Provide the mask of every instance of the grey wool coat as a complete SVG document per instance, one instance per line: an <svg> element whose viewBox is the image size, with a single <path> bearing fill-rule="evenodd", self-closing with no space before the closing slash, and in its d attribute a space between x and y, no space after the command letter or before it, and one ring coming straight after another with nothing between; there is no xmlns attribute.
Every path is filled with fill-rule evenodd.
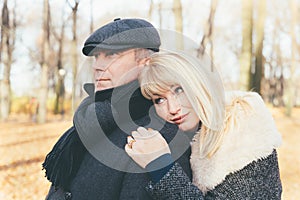
<svg viewBox="0 0 300 200"><path fill-rule="evenodd" d="M153 199L145 189L148 182L148 178L147 173L131 160L124 151L124 147L127 142L127 136L139 126L147 126L150 122L152 127L160 131L167 141L171 141L178 134L182 136L179 140L182 147L178 152L177 161L181 166L189 179L191 179L191 172L189 159L190 157L189 139L184 134L179 132L176 126L160 120L151 109L152 103L141 95L137 80L126 85L115 88L111 91L99 92L94 95L90 88L89 96L79 107L74 116L74 127L86 151L84 151L82 158L79 159L80 163L78 169L71 173L67 187L62 187L58 184L51 187L46 199L50 200L55 199L64 199L81 200L85 199L92 200L144 199ZM182 145L182 141L186 141L186 145ZM66 165L67 169L72 167Z"/></svg>
<svg viewBox="0 0 300 200"><path fill-rule="evenodd" d="M267 200L277 200L281 199L282 188L279 173L276 150L271 155L266 158L256 161L254 161L242 169L237 172L227 175L224 181L208 192L204 193L196 186L191 182L178 163L176 163L166 175L156 184L148 183L147 190L154 199L160 199L169 200L178 199L201 200Z"/></svg>
<svg viewBox="0 0 300 200"><path fill-rule="evenodd" d="M211 157L203 157L200 153L200 132L194 136L192 144L191 164L193 175L193 181L191 182L182 169L177 162L157 184L149 183L147 189L154 199L209 199L226 200L224 199L236 200L245 199L250 200L255 199L266 200L277 200L281 199L282 188L279 171L277 154L275 149L279 147L281 143L281 136L277 129L271 114L266 107L262 99L257 93L235 91L226 93L226 104L229 110L231 119L235 128L230 127L225 135L219 148Z"/></svg>

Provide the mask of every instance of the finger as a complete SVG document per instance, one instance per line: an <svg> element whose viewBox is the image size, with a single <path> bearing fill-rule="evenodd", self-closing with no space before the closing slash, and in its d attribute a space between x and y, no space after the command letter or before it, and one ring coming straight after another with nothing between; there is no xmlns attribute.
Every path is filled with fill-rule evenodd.
<svg viewBox="0 0 300 200"><path fill-rule="evenodd" d="M156 130L151 129L153 128L148 128L149 133L151 133L151 135L155 136L157 134L161 134Z"/></svg>
<svg viewBox="0 0 300 200"><path fill-rule="evenodd" d="M127 136L127 143L129 143L133 140L135 139L131 136Z"/></svg>
<svg viewBox="0 0 300 200"><path fill-rule="evenodd" d="M136 139L140 138L141 136L139 132L137 131L132 131L132 137Z"/></svg>
<svg viewBox="0 0 300 200"><path fill-rule="evenodd" d="M148 130L143 127L138 127L138 129L137 130L142 137L147 137L151 135L151 134Z"/></svg>
<svg viewBox="0 0 300 200"><path fill-rule="evenodd" d="M131 149L128 145L127 143L125 146L125 151L131 158L131 156L133 153L132 147Z"/></svg>
<svg viewBox="0 0 300 200"><path fill-rule="evenodd" d="M150 138L156 135L157 134L159 134L159 132L155 130L154 130L151 128L147 128L147 129L143 127L139 127L137 130L141 136L145 139L146 138Z"/></svg>
<svg viewBox="0 0 300 200"><path fill-rule="evenodd" d="M131 148L132 150L133 143L136 142L134 138L131 136L127 136L127 143L129 144L127 144L129 148Z"/></svg>

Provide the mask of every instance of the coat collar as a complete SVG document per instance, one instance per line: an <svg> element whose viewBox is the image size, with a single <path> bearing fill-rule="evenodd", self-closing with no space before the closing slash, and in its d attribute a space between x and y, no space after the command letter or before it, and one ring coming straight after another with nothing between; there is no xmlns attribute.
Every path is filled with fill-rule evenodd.
<svg viewBox="0 0 300 200"><path fill-rule="evenodd" d="M235 101L237 98L241 98L251 105L252 110L246 113L240 108L236 110L236 122L237 126L226 134L222 144L216 153L210 158L200 158L199 149L199 134L195 135L194 141L192 145L191 165L193 173L193 183L199 187L204 193L212 189L225 180L225 178L228 174L236 172L252 162L269 156L275 148L279 147L281 143L281 136L277 129L271 114L266 107L261 97L257 93L251 92L230 92L226 94L226 104L228 105Z"/></svg>
<svg viewBox="0 0 300 200"><path fill-rule="evenodd" d="M137 80L131 82L124 85L113 88L108 89L101 91L94 92L95 88L94 84L90 83L85 84L84 89L88 94L90 98L94 99L95 102L104 101L110 101L110 103L118 113L122 115L125 109L129 109L130 117L135 120L147 115L150 108L153 105L151 101L143 97L141 93L139 84ZM128 117L123 116L124 119Z"/></svg>

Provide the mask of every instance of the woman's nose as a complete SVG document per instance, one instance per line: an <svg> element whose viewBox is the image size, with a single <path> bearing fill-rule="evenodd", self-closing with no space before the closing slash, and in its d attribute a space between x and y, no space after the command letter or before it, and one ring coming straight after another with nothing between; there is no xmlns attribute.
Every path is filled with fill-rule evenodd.
<svg viewBox="0 0 300 200"><path fill-rule="evenodd" d="M173 114L177 114L181 109L181 105L180 103L175 96L172 96L172 97L168 99L168 105L169 113L175 115Z"/></svg>

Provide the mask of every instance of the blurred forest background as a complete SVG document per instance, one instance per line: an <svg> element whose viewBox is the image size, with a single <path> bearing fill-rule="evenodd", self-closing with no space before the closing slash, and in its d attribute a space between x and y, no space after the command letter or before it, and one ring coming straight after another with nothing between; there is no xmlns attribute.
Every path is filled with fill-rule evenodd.
<svg viewBox="0 0 300 200"><path fill-rule="evenodd" d="M91 80L91 66L94 59L83 56L81 49L85 40L94 30L116 18L143 18L149 21L160 30L176 31L195 43L193 52L200 58L207 53L220 71L227 89L251 90L260 93L274 115L276 122L287 122L279 125L280 131L287 131L294 138L287 139L283 132L284 139L293 142L299 141L300 115L300 0L163 0L112 0L108 1L88 0L0 0L0 32L0 144L0 174L6 175L0 178L0 199L23 199L24 194L37 195L29 199L43 199L49 186L40 169L40 164L57 139L71 123L74 110L84 95L81 84ZM295 151L298 144L293 143L294 147L284 146L280 163L287 162L295 170L284 177L292 177L291 184L286 190L300 191L300 170L299 150ZM33 187L18 194L13 188L27 183ZM34 173L29 176L25 170L12 172L24 165ZM183 49L181 37L171 42ZM285 193L294 195L284 199L298 199L295 193ZM28 179L20 181L19 176ZM299 178L294 184L294 177Z"/></svg>
<svg viewBox="0 0 300 200"><path fill-rule="evenodd" d="M80 53L84 41L88 35L102 25L111 21L117 17L125 18L138 17L147 19L160 29L167 29L176 31L191 39L199 46L194 48L199 58L206 52L218 67L228 89L240 89L257 91L262 95L265 101L275 106L285 106L287 115L291 115L292 108L300 105L300 72L299 68L300 54L300 0L294 0L281 1L277 0L213 0L209 1L175 0L111 1L107 3L94 0L24 0L0 0L1 10L0 77L0 118L5 121L11 113L27 113L33 115L37 112L35 120L39 123L44 123L47 118L47 112L58 114L69 113L77 104L83 93L81 89L83 80L87 80L90 70L91 60Z"/></svg>

